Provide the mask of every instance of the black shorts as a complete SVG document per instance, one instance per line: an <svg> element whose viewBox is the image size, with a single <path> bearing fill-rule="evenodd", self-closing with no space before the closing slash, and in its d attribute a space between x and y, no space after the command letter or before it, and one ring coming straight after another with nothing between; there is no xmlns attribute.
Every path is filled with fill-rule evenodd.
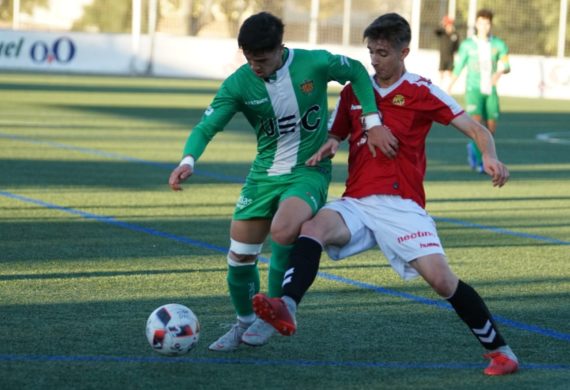
<svg viewBox="0 0 570 390"><path fill-rule="evenodd" d="M445 70L451 71L453 68L453 59L451 58L441 58L440 61L439 70L442 71L447 71Z"/></svg>

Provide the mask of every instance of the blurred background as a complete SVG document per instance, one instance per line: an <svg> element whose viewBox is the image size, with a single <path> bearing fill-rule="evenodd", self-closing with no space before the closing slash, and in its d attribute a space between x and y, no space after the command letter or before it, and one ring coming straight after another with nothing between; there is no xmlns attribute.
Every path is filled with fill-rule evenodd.
<svg viewBox="0 0 570 390"><path fill-rule="evenodd" d="M369 61L362 39L362 31L376 17L387 12L398 12L410 22L412 30L411 54L407 59L408 69L437 81L439 39L434 32L446 15L453 19L461 40L473 34L476 10L489 7L494 13L493 32L509 45L513 72L501 81L502 94L515 96L570 98L570 21L567 0L284 0L280 1L264 0L0 0L0 69L12 70L142 75L222 79L244 62L235 40L239 26L251 14L264 10L279 16L286 25L285 42L291 46L321 47L359 59L367 65ZM454 92L461 93L464 84L459 82Z"/></svg>
<svg viewBox="0 0 570 390"><path fill-rule="evenodd" d="M148 24L153 22L156 33L211 38L235 38L240 24L247 16L262 10L269 11L282 18L286 25L286 41L306 42L316 44L362 45L362 30L377 16L386 12L398 12L410 21L415 30L413 35L420 38L417 47L424 49L437 49L438 42L433 30L445 14L455 19L457 29L463 37L471 35L475 11L480 8L490 8L495 12L494 32L508 43L512 54L563 56L570 50L570 19L568 15L567 0L524 0L512 1L490 0L240 0L0 0L0 27L6 29L85 32L92 33L132 33L134 28L147 32L154 29Z"/></svg>

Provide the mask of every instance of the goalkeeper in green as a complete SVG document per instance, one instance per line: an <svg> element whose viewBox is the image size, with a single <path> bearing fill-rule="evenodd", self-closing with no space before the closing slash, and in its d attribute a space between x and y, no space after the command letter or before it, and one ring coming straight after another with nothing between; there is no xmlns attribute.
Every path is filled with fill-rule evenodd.
<svg viewBox="0 0 570 390"><path fill-rule="evenodd" d="M271 255L268 279L268 296L280 297L284 273L288 265L289 253L303 223L316 214L326 201L331 174L331 162L327 158L315 166L308 167L304 163L327 141L327 84L333 80L343 84L350 81L361 105L364 127L372 132L384 131L376 104L370 77L362 64L355 60L323 50L305 50L288 48L283 45L284 26L281 20L265 11L248 18L239 29L238 42L247 62L225 80L199 123L192 129L184 148L183 159L170 175L169 184L174 191L181 190L181 183L193 174L194 165L216 133L223 129L237 112L242 112L254 130L257 141L257 153L236 204L231 224L227 279L231 300L237 315L237 321L230 330L209 346L212 351L233 351L243 343L255 346L264 345L274 333L273 327L255 316L252 306L252 298L260 289L258 258L267 235L271 235ZM367 146L375 155L375 145L371 143Z"/></svg>

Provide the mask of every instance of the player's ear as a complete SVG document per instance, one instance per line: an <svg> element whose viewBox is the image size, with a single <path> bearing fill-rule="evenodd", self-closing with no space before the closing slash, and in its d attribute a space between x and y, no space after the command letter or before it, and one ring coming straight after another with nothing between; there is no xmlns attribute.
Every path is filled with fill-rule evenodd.
<svg viewBox="0 0 570 390"><path fill-rule="evenodd" d="M404 47L403 49L402 47L401 54L401 59L402 61L406 58L410 51L409 47Z"/></svg>

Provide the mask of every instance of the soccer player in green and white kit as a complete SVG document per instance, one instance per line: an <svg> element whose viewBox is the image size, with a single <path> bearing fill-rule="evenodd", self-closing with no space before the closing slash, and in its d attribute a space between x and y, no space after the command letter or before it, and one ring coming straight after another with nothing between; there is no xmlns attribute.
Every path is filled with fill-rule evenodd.
<svg viewBox="0 0 570 390"><path fill-rule="evenodd" d="M465 67L467 67L465 102L466 112L476 120L484 125L494 134L497 126L496 122L499 116L499 100L496 87L499 78L510 71L510 65L508 59L508 48L504 41L491 34L493 12L487 9L482 9L477 12L475 27L476 27L476 35L463 41L460 46L454 66L452 78L448 88L450 92L453 85ZM467 146L469 163L472 169L483 172L483 167L481 153L472 140Z"/></svg>
<svg viewBox="0 0 570 390"><path fill-rule="evenodd" d="M323 50L303 50L286 48L282 43L284 27L280 19L266 12L250 16L241 26L238 37L238 45L242 49L247 62L226 79L200 121L193 129L185 145L183 159L170 175L169 184L174 191L181 190L181 183L193 173L194 165L217 132L222 131L224 127L237 112L242 112L254 129L257 139L257 154L238 199L231 223L227 281L231 300L237 314L237 323L208 348L214 351L233 351L242 343L256 346L265 344L274 333L274 328L255 316L251 299L260 289L257 259L267 235L271 233L272 249L268 280L268 296L280 296L284 273L288 265L289 253L303 223L311 218L326 201L331 172L331 162L328 158L315 167L307 167L304 162L314 154L327 139L327 85L332 79L342 84L350 81L361 104L363 119L367 129L372 132L383 131L370 79L364 66L358 61ZM375 149L372 140L368 148Z"/></svg>

